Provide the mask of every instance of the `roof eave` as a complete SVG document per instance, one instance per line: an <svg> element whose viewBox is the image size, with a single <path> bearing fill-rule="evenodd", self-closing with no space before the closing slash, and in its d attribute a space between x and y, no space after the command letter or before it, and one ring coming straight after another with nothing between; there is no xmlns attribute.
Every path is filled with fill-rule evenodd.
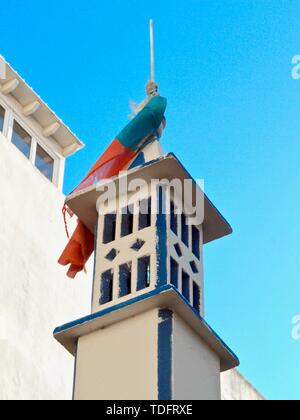
<svg viewBox="0 0 300 420"><path fill-rule="evenodd" d="M61 144L58 139L53 136L52 137L56 142L62 149L64 157L68 157L82 149L85 145L72 131L55 113L42 99L33 89L19 74L1 54L0 56L0 67L4 68L4 73L0 74L0 81L2 80L4 84L8 81L5 77L9 71L13 74L13 78L10 78L11 81L14 78L19 82L18 87L25 87L29 94L31 94L34 100L40 104L40 109L44 110L50 114L52 118L51 125L56 123L67 132L68 136L71 140L69 144L65 145ZM46 128L41 125L42 130Z"/></svg>

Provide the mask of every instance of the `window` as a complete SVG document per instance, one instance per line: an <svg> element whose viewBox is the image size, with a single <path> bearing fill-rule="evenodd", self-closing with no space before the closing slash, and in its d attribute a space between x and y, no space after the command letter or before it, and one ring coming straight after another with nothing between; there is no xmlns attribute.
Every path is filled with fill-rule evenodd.
<svg viewBox="0 0 300 420"><path fill-rule="evenodd" d="M200 313L200 299L201 297L200 292L200 288L194 281L193 283L193 306L195 310L199 313Z"/></svg>
<svg viewBox="0 0 300 420"><path fill-rule="evenodd" d="M150 285L151 279L150 258L151 257L144 257L138 260L138 272L137 287L137 291L139 291L149 287Z"/></svg>
<svg viewBox="0 0 300 420"><path fill-rule="evenodd" d="M182 293L185 298L189 301L190 299L190 278L188 274L184 271L182 271Z"/></svg>
<svg viewBox="0 0 300 420"><path fill-rule="evenodd" d="M151 226L151 215L152 211L151 206L151 198L145 200L142 200L140 203L139 225L139 230L142 230L146 228Z"/></svg>
<svg viewBox="0 0 300 420"><path fill-rule="evenodd" d="M12 138L12 142L28 159L30 155L32 139L30 135L15 121L14 121Z"/></svg>
<svg viewBox="0 0 300 420"><path fill-rule="evenodd" d="M189 246L189 225L186 223L188 223L187 218L183 213L181 217L182 231L182 241L188 248Z"/></svg>
<svg viewBox="0 0 300 420"><path fill-rule="evenodd" d="M170 213L170 225L171 229L176 236L178 233L178 219L177 217L175 205L173 201L171 202Z"/></svg>
<svg viewBox="0 0 300 420"><path fill-rule="evenodd" d="M133 214L134 210L133 206L130 206L123 210L122 213L121 233L121 237L124 237L132 234L133 233L134 221L134 216Z"/></svg>
<svg viewBox="0 0 300 420"><path fill-rule="evenodd" d="M101 277L101 289L100 304L103 305L112 301L113 299L113 272L114 271L111 270L104 272Z"/></svg>
<svg viewBox="0 0 300 420"><path fill-rule="evenodd" d="M0 132L3 132L4 122L5 116L5 112L4 107L3 109L0 105Z"/></svg>
<svg viewBox="0 0 300 420"><path fill-rule="evenodd" d="M192 248L193 254L198 258L196 259L200 260L200 233L199 229L195 226L193 226L192 229Z"/></svg>
<svg viewBox="0 0 300 420"><path fill-rule="evenodd" d="M172 257L171 259L171 284L177 288L178 288L178 277L179 269L178 264Z"/></svg>
<svg viewBox="0 0 300 420"><path fill-rule="evenodd" d="M14 119L12 121L12 127L9 127L12 132L10 140L13 145L42 173L50 182L56 182L56 174L58 167L57 168L59 162L54 151L54 157L51 156L40 143L38 136L31 132L31 128L26 129ZM6 114L6 110L0 105L0 132L3 131Z"/></svg>
<svg viewBox="0 0 300 420"><path fill-rule="evenodd" d="M131 294L131 288L132 272L132 268L131 264L125 264L121 266L120 265L119 278L119 296L120 298L128 295Z"/></svg>
<svg viewBox="0 0 300 420"><path fill-rule="evenodd" d="M54 159L39 145L37 145L36 156L35 161L35 165L45 177L52 181L53 177L54 169Z"/></svg>
<svg viewBox="0 0 300 420"><path fill-rule="evenodd" d="M103 242L105 244L107 244L111 242L115 241L116 237L116 214L106 214L104 218L104 223Z"/></svg>

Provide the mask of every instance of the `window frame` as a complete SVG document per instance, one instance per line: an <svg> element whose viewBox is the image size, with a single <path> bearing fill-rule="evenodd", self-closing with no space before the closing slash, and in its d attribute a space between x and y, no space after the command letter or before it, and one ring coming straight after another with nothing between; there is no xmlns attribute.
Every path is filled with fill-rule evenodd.
<svg viewBox="0 0 300 420"><path fill-rule="evenodd" d="M52 153L49 152L47 148L40 144L41 143L37 140L35 141L34 152L34 157L33 159L35 168L47 179L51 182L57 184L53 181L56 179L56 161L55 157L53 157ZM52 177L51 181L46 175L44 175L36 165L36 159L38 146L46 152L53 161L53 168Z"/></svg>
<svg viewBox="0 0 300 420"><path fill-rule="evenodd" d="M19 148L15 145L14 145L22 154L28 160L32 162L33 151L35 144L34 146L33 136L29 133L27 129L25 129L23 125L15 118L14 117L12 121L12 125L11 134L9 140L12 144L14 144L12 139L14 131L14 126L16 122L20 127L23 130L27 133L31 140L30 139L29 157L28 157L21 152Z"/></svg>
<svg viewBox="0 0 300 420"><path fill-rule="evenodd" d="M10 115L12 111L11 110L4 101L0 99L0 106L5 110L5 114L4 119L3 129L1 133L4 137L8 138L8 131L9 127Z"/></svg>
<svg viewBox="0 0 300 420"><path fill-rule="evenodd" d="M61 161L61 157L48 147L43 138L42 134L37 134L36 130L30 126L26 120L27 117L21 115L17 110L13 109L13 105L7 100L0 95L0 104L5 110L5 116L3 130L1 134L12 144L13 126L15 121L31 136L32 140L30 154L30 158L28 159L24 156L35 168L44 178L53 184L58 188L60 187L60 177ZM40 172L40 170L36 167L35 163L37 144L54 160L54 163L52 180L50 180Z"/></svg>
<svg viewBox="0 0 300 420"><path fill-rule="evenodd" d="M58 184L59 160L58 156L54 154L54 152L47 147L41 140L40 136L37 136L34 131L28 125L27 123L14 112L12 111L11 119L10 124L10 132L8 138L9 141L12 142L12 138L14 125L14 122L18 123L28 134L32 138L31 144L30 155L29 159L28 159L38 172L46 179L52 183L56 185ZM37 148L37 144L53 159L54 163L53 171L53 175L51 180L44 176L35 164L36 158Z"/></svg>
<svg viewBox="0 0 300 420"><path fill-rule="evenodd" d="M0 103L0 109L2 108L4 111L3 121L3 125L2 130L0 127L0 133L1 133L3 134L5 126L6 114L6 110Z"/></svg>

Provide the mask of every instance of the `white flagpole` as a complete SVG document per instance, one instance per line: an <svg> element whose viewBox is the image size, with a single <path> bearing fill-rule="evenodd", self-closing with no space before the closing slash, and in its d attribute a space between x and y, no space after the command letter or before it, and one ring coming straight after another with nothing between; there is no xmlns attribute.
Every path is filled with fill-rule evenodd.
<svg viewBox="0 0 300 420"><path fill-rule="evenodd" d="M150 23L150 52L151 70L151 81L155 82L155 70L154 51L154 32L153 25L153 21L151 18Z"/></svg>

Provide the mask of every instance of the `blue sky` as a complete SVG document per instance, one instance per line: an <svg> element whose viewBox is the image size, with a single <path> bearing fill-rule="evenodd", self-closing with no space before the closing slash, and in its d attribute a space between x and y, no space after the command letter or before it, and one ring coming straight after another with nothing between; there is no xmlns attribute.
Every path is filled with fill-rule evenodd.
<svg viewBox="0 0 300 420"><path fill-rule="evenodd" d="M207 319L241 359L241 370L268 399L300 399L300 342L291 339L292 317L300 313L300 196L300 140L300 81L291 77L292 57L300 53L300 9L298 0L133 0L87 1L54 0L42 2L11 0L1 4L0 51L44 99L87 145L84 151L69 159L66 172L65 192L72 190L102 151L128 121L129 99L141 100L144 96L144 86L149 75L148 18L154 17L156 33L156 71L161 93L168 98L168 126L163 139L164 149L176 153L195 178L205 179L207 194L234 227L232 236L205 246L206 301Z"/></svg>

